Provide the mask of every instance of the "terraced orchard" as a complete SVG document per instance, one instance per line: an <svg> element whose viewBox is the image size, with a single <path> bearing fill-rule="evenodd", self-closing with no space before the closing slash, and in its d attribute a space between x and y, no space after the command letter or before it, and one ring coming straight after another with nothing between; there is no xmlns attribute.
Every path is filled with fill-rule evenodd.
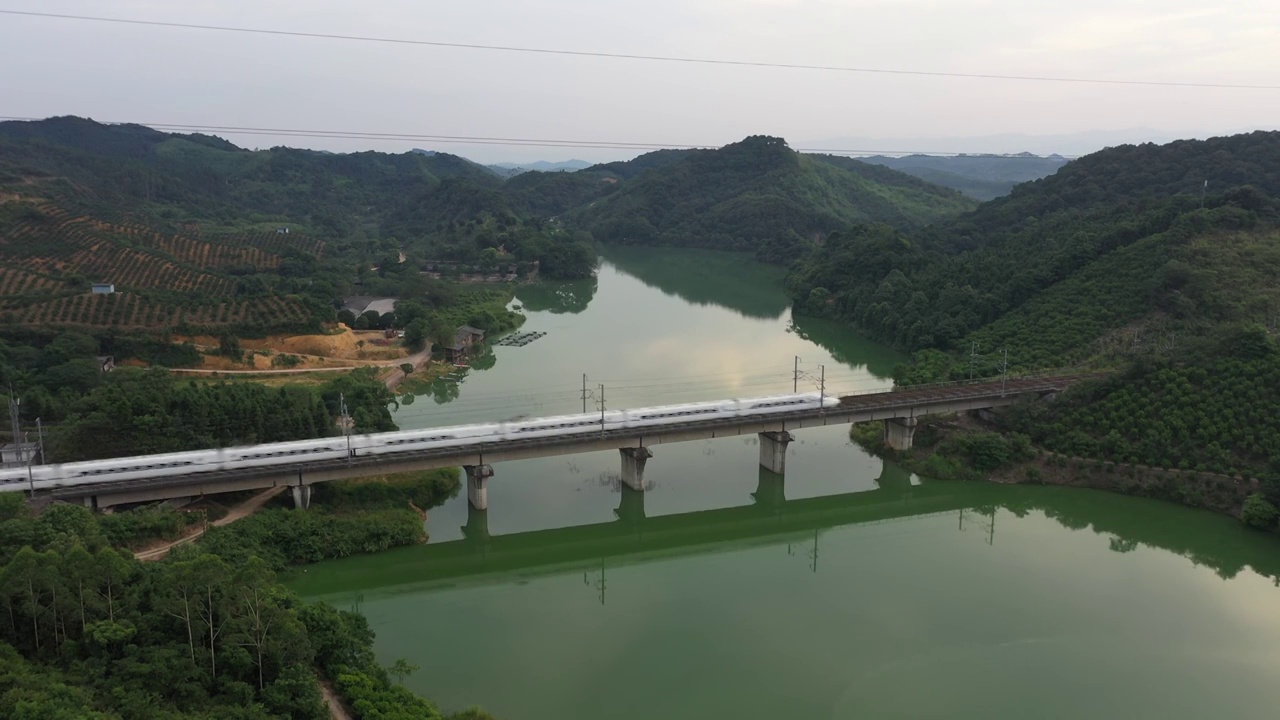
<svg viewBox="0 0 1280 720"><path fill-rule="evenodd" d="M250 325L265 328L297 327L317 322L316 310L306 302L260 288L250 296L240 294L236 275L271 274L281 266L282 252L323 253L323 243L297 234L255 233L206 239L163 231L132 222L113 222L81 215L48 200L0 203L0 323L43 326L54 325L165 330L188 326ZM115 294L91 294L89 284L97 282L114 284Z"/></svg>
<svg viewBox="0 0 1280 720"><path fill-rule="evenodd" d="M80 294L8 309L0 317L4 322L28 325L69 325L89 327L108 327L136 329L177 327L183 323L196 326L212 326L234 324L251 324L267 326L305 323L312 314L302 303L286 298L269 298L186 307L151 299L145 296L126 293L108 295Z"/></svg>

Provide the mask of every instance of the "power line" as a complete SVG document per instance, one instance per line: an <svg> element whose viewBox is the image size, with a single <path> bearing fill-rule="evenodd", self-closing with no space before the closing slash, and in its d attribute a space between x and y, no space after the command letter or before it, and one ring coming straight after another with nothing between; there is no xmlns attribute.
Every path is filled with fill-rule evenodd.
<svg viewBox="0 0 1280 720"><path fill-rule="evenodd" d="M0 10L0 14L56 19L184 29L361 42L372 42L404 45L566 56L730 66L908 76L1111 85L1264 90L1280 90L1280 85L1263 85L1228 83L1207 83L1180 81L1158 81L952 72L790 63L604 52L395 38L188 23L10 10Z"/></svg>
<svg viewBox="0 0 1280 720"><path fill-rule="evenodd" d="M550 147L582 149L660 150L668 149L681 150L715 149L723 146L711 144L649 143L622 141L566 140L420 134L314 130L142 122L136 121L98 121L108 125L137 125L165 131L238 135L259 135L289 137L386 141L415 141L444 143ZM949 156L978 155L986 157L1017 157L1017 154L983 153L971 153L956 151L934 151L877 149L805 148L793 148L796 152L859 156L882 155L916 155ZM33 116L0 116L0 121L38 122L47 119ZM1066 160L1077 156L1058 155Z"/></svg>

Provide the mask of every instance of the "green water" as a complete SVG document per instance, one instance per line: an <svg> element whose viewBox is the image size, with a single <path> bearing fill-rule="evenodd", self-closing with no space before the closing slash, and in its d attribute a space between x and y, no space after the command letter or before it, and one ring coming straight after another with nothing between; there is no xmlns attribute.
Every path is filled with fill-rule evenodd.
<svg viewBox="0 0 1280 720"><path fill-rule="evenodd" d="M1040 718L1274 718L1274 679L1280 676L1280 542L1247 531L1230 519L1149 501L1081 490L922 481L851 446L841 428L802 430L789 450L786 479L759 469L754 437L659 446L648 464L644 494L619 487L616 452L498 464L487 513L473 511L461 497L431 512L429 545L313 566L290 581L303 596L362 611L378 635L377 651L385 664L404 656L422 668L405 683L451 710L478 703L506 720L566 718ZM691 251L609 250L597 281L522 289L518 300L530 317L524 329L549 333L523 348L499 347L447 393L427 394L400 408L396 419L405 428L580 409L581 372L605 384L609 407L790 390L793 355L810 375L824 364L830 386L844 390L881 385L898 357L834 325L792 320L775 271L733 256Z"/></svg>

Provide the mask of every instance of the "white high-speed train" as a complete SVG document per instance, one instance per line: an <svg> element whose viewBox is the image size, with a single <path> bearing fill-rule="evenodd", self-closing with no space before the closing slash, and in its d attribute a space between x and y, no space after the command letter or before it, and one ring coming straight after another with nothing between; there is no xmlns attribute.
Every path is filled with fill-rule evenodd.
<svg viewBox="0 0 1280 720"><path fill-rule="evenodd" d="M394 454L507 441L590 434L599 432L749 416L780 415L838 405L838 399L816 393L800 394L611 411L504 422L361 435L164 454L0 470L0 491L26 489L33 480L36 490L120 480L148 479L224 470L251 469L313 461Z"/></svg>

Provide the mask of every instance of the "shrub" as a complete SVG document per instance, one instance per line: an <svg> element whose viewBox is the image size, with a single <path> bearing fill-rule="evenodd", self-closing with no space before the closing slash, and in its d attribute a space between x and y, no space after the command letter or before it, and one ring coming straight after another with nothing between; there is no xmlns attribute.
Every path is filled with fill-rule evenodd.
<svg viewBox="0 0 1280 720"><path fill-rule="evenodd" d="M1243 506L1241 518L1246 525L1260 529L1272 529L1276 524L1277 518L1280 517L1280 510L1260 494L1254 493L1247 498Z"/></svg>

